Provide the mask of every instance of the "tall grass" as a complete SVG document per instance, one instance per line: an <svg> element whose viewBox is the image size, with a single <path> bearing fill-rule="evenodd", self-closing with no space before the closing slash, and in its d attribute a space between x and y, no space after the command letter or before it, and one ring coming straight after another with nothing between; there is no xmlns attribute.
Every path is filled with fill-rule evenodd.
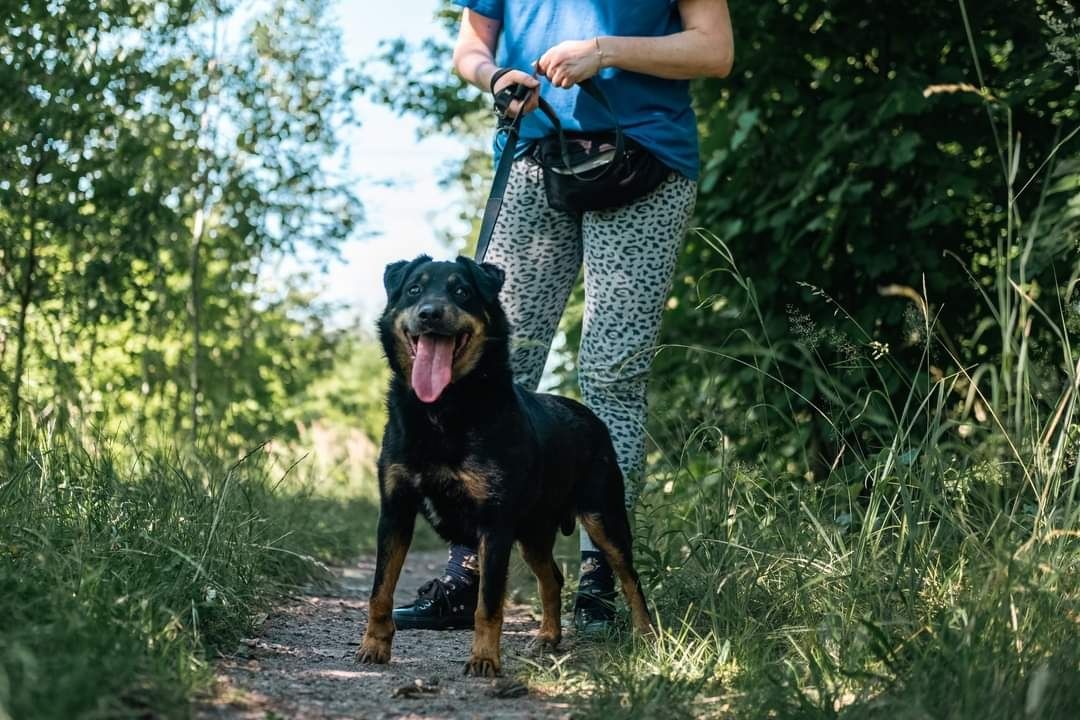
<svg viewBox="0 0 1080 720"><path fill-rule="evenodd" d="M699 427L675 456L679 464L655 473L638 518L638 562L663 628L656 643L630 639L612 646L576 650L585 657L539 662L532 680L578 698L581 717L819 717L960 718L1077 717L1080 713L1080 521L1078 490L1077 371L1064 328L1055 328L1062 354L1054 381L1032 377L1029 317L1049 321L1002 262L1002 330L1007 348L995 366L968 370L959 356L952 375L934 377L930 359L953 352L937 337L930 301L918 298L926 345L922 365L906 378L907 393L897 402L886 376L902 370L881 355L880 386L853 387L806 345L793 341L762 343L757 360L802 352L831 411L816 420L831 425L840 452L829 476L814 481L784 479L730 457L724 439L701 442L716 429ZM755 358L707 348L680 348L689 354L755 366ZM770 372L767 381L787 388L801 406L809 401ZM1057 388L1058 396L1046 398L1047 386Z"/></svg>
<svg viewBox="0 0 1080 720"><path fill-rule="evenodd" d="M44 433L25 441L0 482L0 718L40 718L186 716L192 692L206 689L212 677L207 663L216 649L230 650L277 593L323 572L318 561L352 553L370 540L374 510L368 502L321 496L271 468L261 448L238 460L223 462L213 455L137 450L116 439L80 439Z"/></svg>

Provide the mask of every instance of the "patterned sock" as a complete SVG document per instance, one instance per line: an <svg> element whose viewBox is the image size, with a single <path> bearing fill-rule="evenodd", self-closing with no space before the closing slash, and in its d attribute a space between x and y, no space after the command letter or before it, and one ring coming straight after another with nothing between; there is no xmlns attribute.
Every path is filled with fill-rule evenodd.
<svg viewBox="0 0 1080 720"><path fill-rule="evenodd" d="M584 550L581 554L581 560L579 584L579 594L584 594L602 598L614 594L614 578L612 570L601 552Z"/></svg>
<svg viewBox="0 0 1080 720"><path fill-rule="evenodd" d="M478 555L474 549L461 545L451 545L444 579L451 582L460 587L467 587L476 584L478 579Z"/></svg>

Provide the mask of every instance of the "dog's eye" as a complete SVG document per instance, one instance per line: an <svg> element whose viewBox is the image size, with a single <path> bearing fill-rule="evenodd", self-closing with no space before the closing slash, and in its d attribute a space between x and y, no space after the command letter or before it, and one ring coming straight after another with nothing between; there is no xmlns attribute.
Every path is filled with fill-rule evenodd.
<svg viewBox="0 0 1080 720"><path fill-rule="evenodd" d="M407 291L408 295L412 296L416 296L420 294L422 289L419 284L415 284L410 286Z"/></svg>
<svg viewBox="0 0 1080 720"><path fill-rule="evenodd" d="M463 300L468 298L470 293L468 289L463 286L459 286L454 292L455 297Z"/></svg>

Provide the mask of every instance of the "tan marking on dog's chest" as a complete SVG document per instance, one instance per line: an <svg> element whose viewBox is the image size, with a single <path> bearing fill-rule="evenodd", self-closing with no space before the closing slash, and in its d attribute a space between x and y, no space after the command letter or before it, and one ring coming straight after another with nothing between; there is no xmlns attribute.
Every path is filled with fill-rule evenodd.
<svg viewBox="0 0 1080 720"><path fill-rule="evenodd" d="M476 466L467 465L459 467L451 467L443 466L438 470L438 480L448 485L462 488L466 494L475 501L480 502L487 500L491 494L491 472Z"/></svg>

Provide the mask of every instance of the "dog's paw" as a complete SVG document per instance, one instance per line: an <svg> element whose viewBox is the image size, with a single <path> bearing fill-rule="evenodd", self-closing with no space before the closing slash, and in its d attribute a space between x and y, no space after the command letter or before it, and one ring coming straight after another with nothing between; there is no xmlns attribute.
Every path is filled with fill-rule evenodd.
<svg viewBox="0 0 1080 720"><path fill-rule="evenodd" d="M476 677L482 677L493 678L501 675L501 666L499 660L495 658L473 656L466 663L464 667L464 674Z"/></svg>
<svg viewBox="0 0 1080 720"><path fill-rule="evenodd" d="M540 633L527 643L526 650L534 655L543 655L556 652L561 641L561 636L550 634Z"/></svg>
<svg viewBox="0 0 1080 720"><path fill-rule="evenodd" d="M391 655L391 646L388 641L371 638L365 638L363 642L356 652L355 658L357 662L365 664L384 664L388 663Z"/></svg>

